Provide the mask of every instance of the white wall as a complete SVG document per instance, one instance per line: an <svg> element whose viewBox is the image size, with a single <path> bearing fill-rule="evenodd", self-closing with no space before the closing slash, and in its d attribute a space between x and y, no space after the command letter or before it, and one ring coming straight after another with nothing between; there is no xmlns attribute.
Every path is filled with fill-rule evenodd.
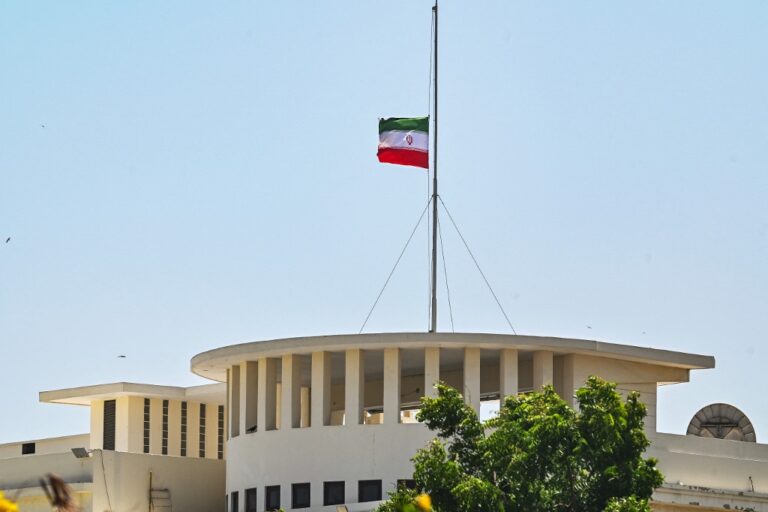
<svg viewBox="0 0 768 512"><path fill-rule="evenodd" d="M768 445L762 444L671 434L655 434L650 437L651 443L647 455L659 458L659 466L664 475L665 481L675 484L679 484L740 492L751 491L753 484L755 492L768 494ZM752 484L748 481L751 476Z"/></svg>
<svg viewBox="0 0 768 512"><path fill-rule="evenodd" d="M35 444L35 455L40 455L70 452L71 448L79 447L90 448L90 434L80 434L78 435L66 436L9 443L4 444L0 444L0 459L21 457L22 444L33 442ZM29 457L34 455L27 455L24 457Z"/></svg>
<svg viewBox="0 0 768 512"><path fill-rule="evenodd" d="M224 461L206 459L148 455L105 451L97 451L92 456L94 469L93 484L93 512L102 512L110 509L118 512L146 512L149 508L149 479L152 472L152 487L170 490L173 510L181 512L218 512L223 510L224 503L225 473ZM109 499L104 491L105 485L109 492ZM103 455L104 471L100 468Z"/></svg>
<svg viewBox="0 0 768 512"><path fill-rule="evenodd" d="M67 482L76 483L88 483L92 480L91 458L77 459L72 452L55 454L26 456L10 459L0 460L0 489L4 490L31 487L37 487L39 478L51 472L57 474Z"/></svg>
<svg viewBox="0 0 768 512"><path fill-rule="evenodd" d="M315 427L303 429L278 430L242 435L231 439L228 444L227 475L227 493L236 490L240 492L240 503L244 505L244 489L258 487L258 511L264 511L264 485L281 485L282 505L286 510L290 508L290 484L295 483L311 482L312 507L308 511L324 510L335 511L335 507L322 507L323 481L346 481L346 502L357 503L357 480L382 479L383 495L394 489L397 480L410 478L414 469L410 458L433 438L433 434L422 424L401 424L397 425L364 425Z"/></svg>

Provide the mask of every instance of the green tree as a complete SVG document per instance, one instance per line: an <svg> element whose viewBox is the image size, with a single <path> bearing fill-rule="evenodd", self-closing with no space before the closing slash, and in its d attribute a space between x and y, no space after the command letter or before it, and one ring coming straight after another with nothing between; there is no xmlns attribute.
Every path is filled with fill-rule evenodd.
<svg viewBox="0 0 768 512"><path fill-rule="evenodd" d="M537 512L649 512L648 498L663 480L655 459L642 457L649 442L643 430L646 409L635 392L622 401L615 385L592 376L583 388L577 390L578 411L570 408L549 385L539 392L505 398L498 415L482 423L476 412L466 404L458 391L444 384L437 384L437 398L424 398L417 418L437 434L437 438L414 456L414 477L417 489L430 495L435 512L510 512L514 511ZM393 504L407 497L395 493L381 510L398 510Z"/></svg>

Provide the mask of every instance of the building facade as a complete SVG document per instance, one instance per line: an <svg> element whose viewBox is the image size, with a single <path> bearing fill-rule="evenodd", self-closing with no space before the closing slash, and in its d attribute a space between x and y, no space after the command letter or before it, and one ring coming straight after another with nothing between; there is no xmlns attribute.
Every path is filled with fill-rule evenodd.
<svg viewBox="0 0 768 512"><path fill-rule="evenodd" d="M616 383L623 394L636 390L647 407L646 429L652 443L647 455L658 457L666 482L654 495L655 510L768 510L768 446L755 443L659 433L656 428L656 399L658 386L689 382L690 371L714 368L714 357L585 340L488 334L404 333L295 338L232 345L203 353L192 358L192 372L227 384L228 435L227 484L228 505L231 512L260 512L278 508L333 512L341 504L351 511L372 510L381 499L412 475L411 456L433 438L431 431L413 419L421 397L434 394L433 384L439 379L461 390L467 403L478 411L504 396L536 390L549 383L573 407L575 391L593 374Z"/></svg>
<svg viewBox="0 0 768 512"><path fill-rule="evenodd" d="M90 432L80 435L0 444L0 487L9 496L16 496L22 512L49 511L51 507L38 483L47 473L55 473L71 486L75 502L82 511L164 511L179 510L204 512L221 509L225 478L224 455L225 412L224 407L225 386L215 384L188 388L128 383L116 383L40 392L40 401L48 403L90 407Z"/></svg>
<svg viewBox="0 0 768 512"><path fill-rule="evenodd" d="M468 405L488 416L503 396L531 392L549 384L574 408L574 393L592 374L616 383L620 392L638 391L648 410L646 429L651 442L647 455L657 458L666 482L654 493L654 511L733 510L768 512L768 445L760 444L745 414L725 404L707 406L704 398L687 435L674 435L656 431L656 401L658 386L687 383L693 370L714 369L714 357L577 339L491 334L397 333L290 338L231 345L199 354L191 360L192 372L218 383L188 388L125 383L107 384L41 392L41 402L90 407L90 431L82 435L0 444L0 489L18 498L22 511L50 510L37 480L49 472L59 474L70 486L82 511L141 512L264 512L275 509L317 511L370 511L399 484L408 483L412 473L411 457L434 437L415 417L422 396L434 396L434 382L442 381L461 390Z"/></svg>

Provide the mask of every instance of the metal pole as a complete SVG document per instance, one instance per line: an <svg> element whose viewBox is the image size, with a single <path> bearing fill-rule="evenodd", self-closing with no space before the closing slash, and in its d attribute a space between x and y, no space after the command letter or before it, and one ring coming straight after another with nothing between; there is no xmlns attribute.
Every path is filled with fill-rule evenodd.
<svg viewBox="0 0 768 512"><path fill-rule="evenodd" d="M438 222L438 193L437 168L438 100L438 0L435 0L435 4L433 7L434 21L434 107L432 124L433 126L433 191L432 195L433 217L432 248L431 277L431 327L429 332L435 333L437 329L437 244Z"/></svg>

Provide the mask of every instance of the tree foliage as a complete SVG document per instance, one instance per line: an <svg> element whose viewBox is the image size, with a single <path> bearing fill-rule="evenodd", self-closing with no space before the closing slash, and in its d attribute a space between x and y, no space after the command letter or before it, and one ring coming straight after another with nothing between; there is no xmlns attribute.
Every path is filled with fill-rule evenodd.
<svg viewBox="0 0 768 512"><path fill-rule="evenodd" d="M574 410L548 386L539 392L505 398L497 416L483 423L458 391L444 384L437 384L438 397L423 399L418 419L437 434L437 438L414 456L414 477L417 489L430 495L435 512L510 512L514 511L537 512L642 512L649 511L648 501L653 491L664 481L654 459L642 456L649 443L643 429L646 410L637 393L631 393L624 402L613 384L592 376L583 388L577 390L578 411Z"/></svg>

